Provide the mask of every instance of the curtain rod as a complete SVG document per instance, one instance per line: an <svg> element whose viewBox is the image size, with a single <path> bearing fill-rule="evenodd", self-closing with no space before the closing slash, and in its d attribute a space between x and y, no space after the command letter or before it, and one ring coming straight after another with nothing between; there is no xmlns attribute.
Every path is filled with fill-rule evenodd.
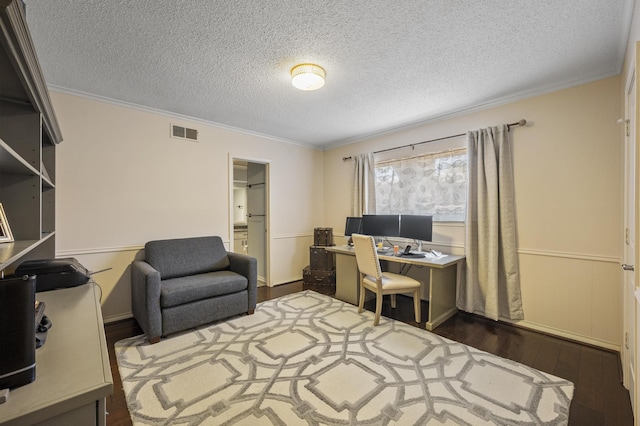
<svg viewBox="0 0 640 426"><path fill-rule="evenodd" d="M461 137L466 135L466 132L461 134L457 134L429 140L411 144L380 150L372 152L375 154L386 152L399 149L410 147L412 148L418 145L444 140L457 137ZM524 126L528 123L526 119L522 119L517 122L506 124L509 129L515 126ZM347 157L343 157L343 161L346 161L352 159L352 155Z"/></svg>

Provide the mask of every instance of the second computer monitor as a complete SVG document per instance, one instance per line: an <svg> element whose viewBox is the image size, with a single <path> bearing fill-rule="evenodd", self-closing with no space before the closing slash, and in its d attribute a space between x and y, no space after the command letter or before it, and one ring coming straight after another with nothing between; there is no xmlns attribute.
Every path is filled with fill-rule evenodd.
<svg viewBox="0 0 640 426"><path fill-rule="evenodd" d="M408 238L421 241L432 241L432 216L422 215L400 215L400 230L399 237Z"/></svg>
<svg viewBox="0 0 640 426"><path fill-rule="evenodd" d="M346 217L345 231L344 235L346 236L350 236L354 233L358 233L358 234L362 232L362 218L360 217Z"/></svg>
<svg viewBox="0 0 640 426"><path fill-rule="evenodd" d="M400 224L399 215L363 215L362 220L362 233L366 235L385 237L395 237L399 236Z"/></svg>

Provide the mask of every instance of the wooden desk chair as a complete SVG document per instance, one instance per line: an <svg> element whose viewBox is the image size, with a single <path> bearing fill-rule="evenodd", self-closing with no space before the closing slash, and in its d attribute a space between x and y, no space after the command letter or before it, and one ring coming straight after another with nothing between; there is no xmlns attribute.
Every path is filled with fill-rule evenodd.
<svg viewBox="0 0 640 426"><path fill-rule="evenodd" d="M359 314L363 311L365 296L365 288L373 291L376 295L376 308L374 322L374 327L379 324L382 306L383 295L390 294L392 308L396 308L396 294L401 293L413 293L415 318L417 323L421 322L420 301L420 282L412 278L406 276L388 272L382 272L375 244L374 237L356 234L352 234L355 250L360 279L360 283Z"/></svg>

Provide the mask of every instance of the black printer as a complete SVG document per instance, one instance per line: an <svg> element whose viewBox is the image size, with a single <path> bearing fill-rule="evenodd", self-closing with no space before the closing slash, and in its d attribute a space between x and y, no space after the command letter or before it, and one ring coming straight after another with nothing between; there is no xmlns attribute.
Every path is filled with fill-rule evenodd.
<svg viewBox="0 0 640 426"><path fill-rule="evenodd" d="M90 278L91 273L74 258L62 258L58 259L42 259L26 261L19 265L15 271L15 276L32 275L36 275L36 292L46 291L60 288L73 287L87 283Z"/></svg>

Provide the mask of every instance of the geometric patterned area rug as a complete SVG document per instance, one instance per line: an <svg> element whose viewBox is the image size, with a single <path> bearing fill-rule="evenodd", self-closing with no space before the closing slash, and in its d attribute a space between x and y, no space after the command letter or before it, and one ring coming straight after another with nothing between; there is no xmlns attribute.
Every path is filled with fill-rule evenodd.
<svg viewBox="0 0 640 426"><path fill-rule="evenodd" d="M381 318L379 326L373 327L373 312L358 314L357 307L312 291L303 291L260 303L253 315L241 316L168 337L151 346L142 335L116 342L117 361L130 413L134 425L406 425L566 425L574 387L571 382L388 318Z"/></svg>

